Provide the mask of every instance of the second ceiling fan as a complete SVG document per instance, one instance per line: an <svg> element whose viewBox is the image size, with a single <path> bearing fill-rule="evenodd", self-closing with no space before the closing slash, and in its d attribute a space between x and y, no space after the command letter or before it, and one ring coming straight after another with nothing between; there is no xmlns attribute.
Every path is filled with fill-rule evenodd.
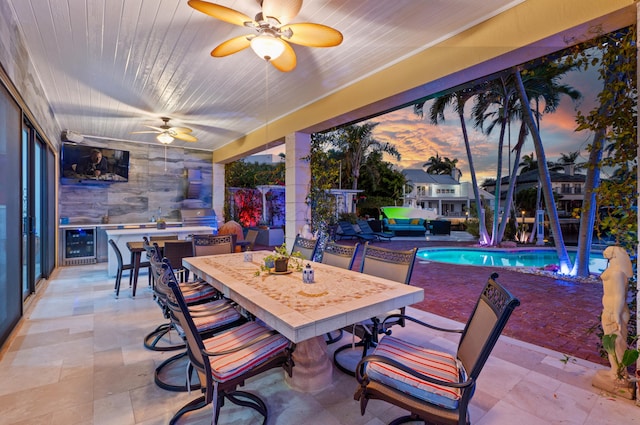
<svg viewBox="0 0 640 425"><path fill-rule="evenodd" d="M212 50L211 55L215 57L224 57L250 47L255 51L258 56L268 61L279 71L288 72L294 69L297 63L296 54L289 43L312 47L331 47L339 45L343 39L342 33L325 25L314 23L298 23L288 24L298 13L302 6L302 0L257 0L262 9L253 19L242 13L228 7L200 0L189 0L188 4L194 9L225 22L254 29L256 34L243 35L227 40Z"/></svg>
<svg viewBox="0 0 640 425"><path fill-rule="evenodd" d="M192 129L185 127L174 127L169 125L170 118L166 117L161 117L163 124L158 127L149 125L144 126L153 130L149 130L132 132L132 134L157 133L156 139L165 145L170 143L175 139L181 140L187 142L196 142L197 138L191 135Z"/></svg>

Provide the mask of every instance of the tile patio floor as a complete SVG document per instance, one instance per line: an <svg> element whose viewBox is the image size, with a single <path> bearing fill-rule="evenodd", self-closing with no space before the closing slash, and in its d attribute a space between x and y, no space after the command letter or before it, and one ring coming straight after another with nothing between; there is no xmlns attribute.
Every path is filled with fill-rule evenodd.
<svg viewBox="0 0 640 425"><path fill-rule="evenodd" d="M164 320L149 290L143 287L134 300L125 289L118 300L113 297L113 279L107 276L105 264L59 268L27 311L13 338L0 354L0 424L43 425L73 424L154 425L167 424L173 413L198 394L172 393L159 389L153 382L153 369L170 354L145 350L141 338ZM476 425L609 424L640 424L640 409L634 402L605 394L590 386L593 373L604 366L584 360L568 348L582 337L572 316L591 317L599 308L580 310L585 304L598 303L598 291L585 295L580 288L560 282L540 282L522 275L502 272L500 280L524 302L517 310L482 373L470 410L472 421ZM400 410L383 402L371 401L365 417L360 415L358 404L352 399L356 380L334 370L334 385L318 393L299 393L287 387L280 371L272 371L249 381L244 389L258 393L270 408L270 424L381 425L402 414ZM462 326L446 316L466 317L489 271L451 267L439 269L432 264L417 264L414 273L417 282L426 289L425 300L420 306L430 312L409 308L408 312L425 320L447 326ZM248 410L227 404L222 410L220 423L238 425L259 423ZM439 335L430 335L409 325L394 334L419 335L447 349L453 349L456 343ZM558 335L578 333L564 342L572 360L563 363L563 353L542 347ZM210 422L210 409L205 409L180 423L205 424ZM564 304L560 296L563 291L570 292L569 303ZM411 241L397 241L392 244L416 243Z"/></svg>

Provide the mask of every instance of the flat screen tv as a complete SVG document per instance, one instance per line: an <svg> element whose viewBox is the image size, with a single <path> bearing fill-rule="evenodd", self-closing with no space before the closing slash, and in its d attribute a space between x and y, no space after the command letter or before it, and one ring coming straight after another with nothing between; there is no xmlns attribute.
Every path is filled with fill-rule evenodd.
<svg viewBox="0 0 640 425"><path fill-rule="evenodd" d="M84 145L72 143L63 143L61 155L61 169L62 183L69 184L82 183L128 182L129 160L129 152L115 149Z"/></svg>

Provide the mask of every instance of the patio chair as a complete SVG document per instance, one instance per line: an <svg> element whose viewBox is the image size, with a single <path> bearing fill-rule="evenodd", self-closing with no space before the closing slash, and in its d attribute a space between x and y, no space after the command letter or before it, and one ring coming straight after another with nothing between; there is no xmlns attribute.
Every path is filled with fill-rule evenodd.
<svg viewBox="0 0 640 425"><path fill-rule="evenodd" d="M357 224L362 234L370 235L374 235L378 240L383 240L381 239L389 240L397 235L391 232L378 232L374 231L366 220L357 220Z"/></svg>
<svg viewBox="0 0 640 425"><path fill-rule="evenodd" d="M468 406L475 390L477 379L510 316L520 302L495 280L499 276L494 273L488 280L463 330L443 329L407 316L404 319L441 332L453 332L461 334L455 356L430 346L426 338L402 338L391 336L390 332L386 332L371 355L365 357L358 363L356 377L359 385L353 397L360 402L361 415L365 413L368 399L381 399L408 411L410 415L396 419L391 424L397 424L413 421L437 424L465 425L471 423L468 414ZM387 331L386 323L382 322L382 331Z"/></svg>
<svg viewBox="0 0 640 425"><path fill-rule="evenodd" d="M357 239L363 242L372 241L376 240L378 238L374 235L367 235L362 232L358 232L350 222L346 221L338 221L339 228L335 235L337 240L345 238L352 239Z"/></svg>
<svg viewBox="0 0 640 425"><path fill-rule="evenodd" d="M323 249L321 263L330 265L349 270L352 268L359 245L358 243L352 246L342 245L332 242L328 242Z"/></svg>
<svg viewBox="0 0 640 425"><path fill-rule="evenodd" d="M201 304L198 309L206 309L208 302L217 300L222 298L220 293L213 287L206 283L201 281L192 281L194 282L181 283L181 288L189 306L195 306ZM156 282L157 276L161 268L159 265L162 260L161 251L156 243L150 246L146 237L143 245L146 249L149 260L152 278L154 283L152 287L154 294L154 298L160 307L166 319L171 319L166 301L167 288L159 288ZM171 320L161 325L145 336L144 341L144 346L148 349L155 351L172 351L184 348L184 343L177 344L173 343L166 344L169 332L176 330Z"/></svg>
<svg viewBox="0 0 640 425"><path fill-rule="evenodd" d="M194 256L199 256L223 254L234 252L234 242L233 235L217 235L208 234L204 235L193 235L192 239Z"/></svg>
<svg viewBox="0 0 640 425"><path fill-rule="evenodd" d="M318 243L318 239L307 239L298 234L295 239L290 253L297 252L301 252L303 259L313 261L317 248Z"/></svg>
<svg viewBox="0 0 640 425"><path fill-rule="evenodd" d="M242 324L247 321L236 308L236 304L223 298L216 298L201 304L186 304L192 317L198 333L205 338ZM167 258L157 261L154 257L151 261L153 271L157 277L156 289L159 298L164 299L165 317L169 318L172 327L177 333L183 343L175 346L181 349L187 348L184 342L185 332L169 308L168 301L170 290L165 280L159 278L164 271L163 265L167 264L170 268L170 263ZM189 389L187 383L174 383L170 377L176 375L172 372L172 366L187 355L187 351L185 350L160 363L154 373L154 381L159 387L169 391L185 392ZM179 283L179 288L184 297L190 290L192 285ZM187 364L188 376L193 373L192 368ZM198 389L197 385L191 385L191 389ZM184 373L179 373L179 377L184 378Z"/></svg>
<svg viewBox="0 0 640 425"><path fill-rule="evenodd" d="M334 242L327 242L324 248L321 261L322 263L349 270L352 268L359 245L358 243L352 246L341 245ZM333 336L331 332L325 335L325 343L330 344L335 343L341 339L343 335L343 330L339 328L337 336Z"/></svg>
<svg viewBox="0 0 640 425"><path fill-rule="evenodd" d="M202 338L198 331L178 284L169 265L165 263L163 272L159 279L167 284L171 290L168 299L171 312L177 319L184 331L189 359L202 383L201 389L204 395L190 402L178 411L169 422L174 424L187 413L204 407L213 403L213 413L212 424L217 424L221 408L226 400L237 405L254 409L264 418L263 425L267 422L268 414L266 405L257 395L236 389L244 384L247 379L274 368L283 368L291 377L293 365L292 354L294 345L279 333L255 321L249 322L206 339Z"/></svg>
<svg viewBox="0 0 640 425"><path fill-rule="evenodd" d="M184 258L193 256L193 245L192 241L168 240L170 241L165 241L163 251L163 256L168 259L174 270L180 277L179 282L189 282L189 270L182 265L182 259Z"/></svg>
<svg viewBox="0 0 640 425"><path fill-rule="evenodd" d="M245 241L248 243L245 250L251 251L254 250L256 240L259 234L259 231L254 229L249 229L245 238Z"/></svg>
<svg viewBox="0 0 640 425"><path fill-rule="evenodd" d="M122 254L116 243L110 238L108 242L114 251L116 257L117 263L116 279L114 287L115 297L118 298L120 290L122 277L124 271L129 271L129 286L131 287L133 282L133 278L134 266L132 263L128 264L124 264ZM145 261L145 262L140 261L139 268L149 268L150 266L149 262ZM136 289L134 286L132 290L132 295L135 296ZM151 272L149 272L149 279L151 279Z"/></svg>
<svg viewBox="0 0 640 425"><path fill-rule="evenodd" d="M409 284L413 269L417 248L413 248L409 250L394 250L372 246L366 243L364 247L362 262L360 272L402 283ZM390 315L398 313L404 316L405 308L401 308L342 329L360 338L360 341L339 347L334 353L334 363L339 370L353 376L355 372L355 364L354 358L356 354L358 359L366 356L369 350L377 344L381 320ZM398 324L404 327L404 321L400 315L394 322L388 321L387 326Z"/></svg>

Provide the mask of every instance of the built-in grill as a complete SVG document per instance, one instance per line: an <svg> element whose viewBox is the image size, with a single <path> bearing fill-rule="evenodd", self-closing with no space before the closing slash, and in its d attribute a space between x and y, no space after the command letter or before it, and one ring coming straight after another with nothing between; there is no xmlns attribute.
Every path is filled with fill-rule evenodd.
<svg viewBox="0 0 640 425"><path fill-rule="evenodd" d="M217 215L213 209L201 208L195 208L193 209L181 209L181 214L182 218L183 226L208 226L214 228L214 233L217 233L218 228Z"/></svg>

